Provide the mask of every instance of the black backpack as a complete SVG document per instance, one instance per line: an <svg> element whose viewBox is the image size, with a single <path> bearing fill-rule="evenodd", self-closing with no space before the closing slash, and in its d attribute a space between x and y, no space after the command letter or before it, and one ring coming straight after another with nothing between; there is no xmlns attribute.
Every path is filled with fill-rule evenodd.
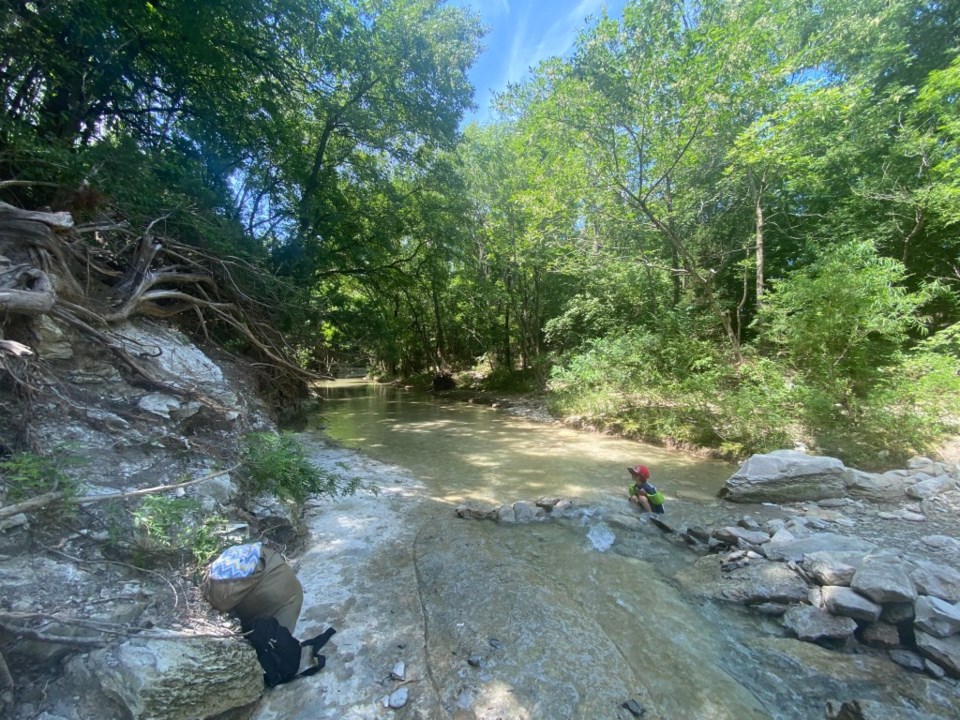
<svg viewBox="0 0 960 720"><path fill-rule="evenodd" d="M292 635L288 629L280 625L275 617L261 617L254 618L251 631L248 637L256 652L258 660L264 671L264 681L267 687L271 687L288 682L297 677L301 659L301 646L312 646L316 663L298 676L308 676L314 674L325 666L325 657L317 652L336 631L332 628L312 639L300 642Z"/></svg>

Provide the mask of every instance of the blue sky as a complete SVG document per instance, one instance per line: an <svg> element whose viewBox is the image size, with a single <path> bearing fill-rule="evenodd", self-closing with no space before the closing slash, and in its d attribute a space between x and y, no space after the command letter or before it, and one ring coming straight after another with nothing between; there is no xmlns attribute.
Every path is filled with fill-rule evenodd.
<svg viewBox="0 0 960 720"><path fill-rule="evenodd" d="M451 4L471 8L479 13L489 31L483 40L486 48L471 71L470 77L476 89L475 101L479 109L465 119L483 122L489 114L489 106L493 93L504 90L508 83L523 79L530 69L546 58L565 55L571 49L588 16L598 17L605 8L610 16L618 18L627 0L450 0Z"/></svg>

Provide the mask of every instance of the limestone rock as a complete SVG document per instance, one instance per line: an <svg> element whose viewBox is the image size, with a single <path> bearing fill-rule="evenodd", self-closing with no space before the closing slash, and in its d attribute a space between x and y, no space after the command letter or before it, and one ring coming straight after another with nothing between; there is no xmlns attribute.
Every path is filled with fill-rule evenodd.
<svg viewBox="0 0 960 720"><path fill-rule="evenodd" d="M903 649L893 649L888 653L891 660L902 667L913 672L923 672L925 668L924 659L916 653L912 651Z"/></svg>
<svg viewBox="0 0 960 720"><path fill-rule="evenodd" d="M869 647L888 649L894 649L899 648L901 644L899 636L899 631L896 625L881 621L870 624L864 628L861 637L862 642Z"/></svg>
<svg viewBox="0 0 960 720"><path fill-rule="evenodd" d="M263 673L253 649L248 643L234 639L184 639L166 640L134 639L112 648L92 652L88 656L75 658L68 665L68 673L94 691L125 708L130 717L154 720L202 720L252 703L259 698L263 690Z"/></svg>
<svg viewBox="0 0 960 720"><path fill-rule="evenodd" d="M523 501L518 501L513 504L514 517L518 523L523 523L530 522L541 519L546 516L546 511L542 508L536 505Z"/></svg>
<svg viewBox="0 0 960 720"><path fill-rule="evenodd" d="M477 507L464 505L460 505L455 510L457 517L468 519L485 520L496 518L498 508L490 506Z"/></svg>
<svg viewBox="0 0 960 720"><path fill-rule="evenodd" d="M900 603L888 603L883 605L883 610L881 614L881 620L894 624L899 624L907 622L912 622L915 616L914 607L914 603L910 602L904 602Z"/></svg>
<svg viewBox="0 0 960 720"><path fill-rule="evenodd" d="M946 550L952 552L960 552L960 541L956 538L944 535L926 535L921 538L922 542L929 547L940 550Z"/></svg>
<svg viewBox="0 0 960 720"><path fill-rule="evenodd" d="M904 565L892 558L882 557L867 557L856 572L851 582L851 587L861 594L878 603L914 602L918 595L915 584L908 574L907 570Z"/></svg>
<svg viewBox="0 0 960 720"><path fill-rule="evenodd" d="M513 505L503 505L498 508L496 512L496 521L503 524L511 524L517 522L515 511Z"/></svg>
<svg viewBox="0 0 960 720"><path fill-rule="evenodd" d="M909 575L914 582L919 594L936 597L951 603L960 602L960 571L947 565L923 560L914 561L914 566Z"/></svg>
<svg viewBox="0 0 960 720"><path fill-rule="evenodd" d="M945 669L948 674L954 677L960 678L960 634L945 638L938 638L921 631L915 631L917 649L920 654L932 660Z"/></svg>
<svg viewBox="0 0 960 720"><path fill-rule="evenodd" d="M834 586L827 586L822 588L822 596L827 609L832 613L836 615L873 622L879 619L882 607L848 587Z"/></svg>
<svg viewBox="0 0 960 720"><path fill-rule="evenodd" d="M831 533L817 533L806 537L784 542L771 541L763 546L763 552L768 559L775 560L802 560L807 554L825 551L840 551L859 552L865 555L876 548L874 544L862 539Z"/></svg>
<svg viewBox="0 0 960 720"><path fill-rule="evenodd" d="M806 583L790 569L780 563L760 562L738 568L727 574L719 593L719 596L731 601L749 605L772 603L788 604L799 602L806 599L808 590Z"/></svg>
<svg viewBox="0 0 960 720"><path fill-rule="evenodd" d="M864 556L862 553L854 552L823 551L805 554L803 561L804 570L819 584L826 586L849 586L856 571Z"/></svg>
<svg viewBox="0 0 960 720"><path fill-rule="evenodd" d="M727 480L719 495L733 502L773 502L777 503L824 499L842 496L848 471L841 461L835 458L812 456L790 450L781 450L766 454L754 455L744 462L738 471Z"/></svg>
<svg viewBox="0 0 960 720"><path fill-rule="evenodd" d="M944 638L960 633L960 606L949 603L939 598L921 595L915 604L915 614L914 627L935 637Z"/></svg>
<svg viewBox="0 0 960 720"><path fill-rule="evenodd" d="M907 474L900 471L878 475L848 468L846 479L846 489L851 496L870 500L881 501L902 496L904 491L904 484Z"/></svg>
<svg viewBox="0 0 960 720"><path fill-rule="evenodd" d="M851 637L857 628L857 624L852 618L836 616L808 605L795 605L787 610L783 618L784 626L802 640L812 641L825 640L843 640Z"/></svg>
<svg viewBox="0 0 960 720"><path fill-rule="evenodd" d="M926 479L907 487L905 491L908 496L917 499L927 499L933 497L953 488L956 484L953 478L948 475L939 475L939 476Z"/></svg>
<svg viewBox="0 0 960 720"><path fill-rule="evenodd" d="M753 531L734 526L726 526L728 527L718 528L713 531L712 536L720 541L732 546L737 546L741 539L753 546L758 546L770 542L770 536L766 533L762 531Z"/></svg>

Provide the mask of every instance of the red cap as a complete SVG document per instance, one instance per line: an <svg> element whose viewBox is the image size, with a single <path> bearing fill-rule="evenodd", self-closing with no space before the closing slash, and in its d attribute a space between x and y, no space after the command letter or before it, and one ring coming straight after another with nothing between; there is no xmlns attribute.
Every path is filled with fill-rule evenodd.
<svg viewBox="0 0 960 720"><path fill-rule="evenodd" d="M638 476L644 480L649 479L650 475L649 471L646 467L641 465L638 465L627 469L632 474Z"/></svg>

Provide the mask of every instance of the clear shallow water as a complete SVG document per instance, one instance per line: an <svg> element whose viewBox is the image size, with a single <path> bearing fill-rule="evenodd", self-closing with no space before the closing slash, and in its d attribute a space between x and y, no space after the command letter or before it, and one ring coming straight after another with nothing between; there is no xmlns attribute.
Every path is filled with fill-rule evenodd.
<svg viewBox="0 0 960 720"><path fill-rule="evenodd" d="M698 458L653 446L514 417L488 407L438 399L430 395L356 381L339 381L326 384L321 390L325 403L313 422L325 425L324 432L345 446L359 450L378 460L407 467L423 481L436 499L449 501L486 500L499 504L548 496L578 497L589 503L605 504L625 498L629 477L626 468L641 463L651 469L653 483L670 498L710 501L736 467L728 463Z"/></svg>
<svg viewBox="0 0 960 720"><path fill-rule="evenodd" d="M454 607L428 609L436 636L457 636L464 614L490 634L509 632L509 618L536 616L532 596L548 594L554 611L552 623L565 614L578 620L567 628L553 627L552 633L576 632L579 621L595 629L617 657L614 667L624 667L637 676L665 717L739 720L786 717L769 710L741 681L751 675L740 665L746 659L738 649L744 626L678 591L668 573L694 561L694 555L649 533L649 556L636 538L624 538L626 532L603 522L609 512L633 511L626 501L627 467L640 463L650 467L654 483L674 502L714 504L716 492L736 467L647 445L518 418L488 407L438 399L429 395L355 381L339 381L323 387L323 405L311 425L342 444L386 463L402 466L422 480L430 497L441 507L467 502L500 504L549 496L576 498L582 509L570 521L505 528L488 522L451 520L453 513L442 512L432 520L452 544L484 547L482 561L462 553L441 566L456 565L455 575L485 587L499 581L483 575L487 563L525 579L503 596L451 580L444 591ZM510 647L516 673L527 673L529 668L563 666L568 648L559 647L556 663L543 663L553 649L539 639ZM575 696L590 695L590 687L580 687L578 677L550 681ZM478 591L484 594L483 604L470 606ZM527 632L516 628L518 638Z"/></svg>

